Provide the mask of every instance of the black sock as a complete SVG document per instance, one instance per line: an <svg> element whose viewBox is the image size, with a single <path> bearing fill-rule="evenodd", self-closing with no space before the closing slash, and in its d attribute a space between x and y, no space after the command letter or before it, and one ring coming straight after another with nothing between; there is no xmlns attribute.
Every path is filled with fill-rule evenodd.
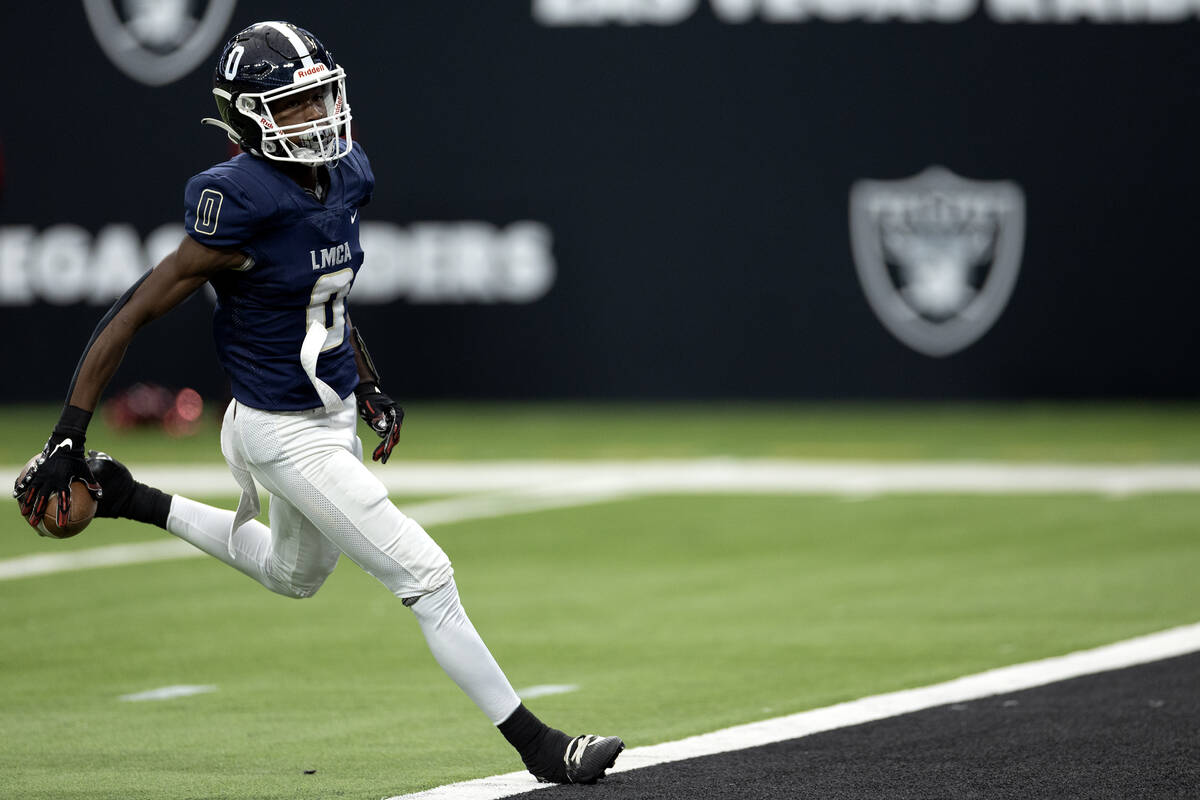
<svg viewBox="0 0 1200 800"><path fill-rule="evenodd" d="M539 778L555 782L566 782L565 764L562 760L571 737L546 725L521 704L508 718L497 726L510 744L517 750L528 770Z"/></svg>
<svg viewBox="0 0 1200 800"><path fill-rule="evenodd" d="M126 504L116 512L119 516L146 523L153 524L165 530L171 504L172 496L157 489L135 481L133 489Z"/></svg>

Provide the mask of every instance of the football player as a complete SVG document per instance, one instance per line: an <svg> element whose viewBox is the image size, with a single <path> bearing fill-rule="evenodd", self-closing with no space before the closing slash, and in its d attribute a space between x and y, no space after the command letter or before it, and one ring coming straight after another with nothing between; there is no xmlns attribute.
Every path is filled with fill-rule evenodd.
<svg viewBox="0 0 1200 800"><path fill-rule="evenodd" d="M386 463L398 439L404 411L383 391L362 337L352 323L345 301L364 258L359 239L360 210L371 201L374 179L366 154L352 140L345 72L312 34L287 22L262 22L243 30L227 43L216 67L213 92L220 118L203 120L224 130L244 152L189 179L185 192L185 236L180 246L130 288L101 320L79 360L62 414L34 467L13 487L23 516L36 528L51 497L58 497L58 517L66 524L72 480L82 480L98 500L98 516L128 518L160 526L281 594L299 598L314 595L343 553L381 582L413 611L436 660L517 750L530 772L541 781L593 783L611 766L624 746L619 737L569 736L546 725L526 709L463 611L449 559L422 527L391 504L384 486L363 464L355 417L360 415L381 438L372 458ZM234 394L221 429L221 449L242 492L236 511L218 509L141 484L116 459L85 449L85 434L94 409L134 333L184 300L207 281L217 291L213 337ZM269 527L257 521L260 485L270 494Z"/></svg>

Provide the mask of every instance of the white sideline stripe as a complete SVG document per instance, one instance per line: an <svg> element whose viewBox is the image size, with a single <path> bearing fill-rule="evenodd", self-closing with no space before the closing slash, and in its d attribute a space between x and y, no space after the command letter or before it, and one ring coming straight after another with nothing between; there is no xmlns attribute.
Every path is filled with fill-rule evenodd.
<svg viewBox="0 0 1200 800"><path fill-rule="evenodd" d="M0 561L0 581L76 570L178 559L206 555L182 540L170 539L147 543L111 545L64 553L37 554Z"/></svg>
<svg viewBox="0 0 1200 800"><path fill-rule="evenodd" d="M944 705L1018 691L1086 675L1143 664L1200 650L1200 622L1062 656L995 669L934 685L873 696L787 716L736 726L681 740L625 750L609 774L774 743ZM394 796L385 800L495 800L549 785L537 783L528 772L516 772L442 786L413 794Z"/></svg>
<svg viewBox="0 0 1200 800"><path fill-rule="evenodd" d="M533 686L523 689L517 690L517 694L522 700L567 693L577 691L580 687L577 685L547 684Z"/></svg>
<svg viewBox="0 0 1200 800"><path fill-rule="evenodd" d="M47 553L0 560L0 581L71 571L206 556L204 552L182 540L174 538L147 543L111 545L63 553ZM559 492L526 492L477 496L405 506L403 511L427 526L534 511L575 506L615 499L615 494L584 491L563 491Z"/></svg>
<svg viewBox="0 0 1200 800"><path fill-rule="evenodd" d="M632 496L672 493L830 494L859 499L885 493L964 493L991 494L1080 492L1119 497L1145 492L1200 492L1200 464L1073 465L1069 464L966 462L866 462L712 458L696 460L596 461L401 462L371 469L391 491L410 493L479 493L403 507L406 513L426 526L605 502ZM170 540L151 543L116 545L66 553L41 554L0 561L0 581L98 567L134 564L204 555L182 541ZM168 492L195 496L216 495L236 496L240 490L224 466L187 467L149 464L132 467L139 478ZM9 467L7 474L19 473L21 466Z"/></svg>
<svg viewBox="0 0 1200 800"><path fill-rule="evenodd" d="M136 693L119 696L119 701L135 702L164 700L213 692L217 691L217 685L174 685Z"/></svg>
<svg viewBox="0 0 1200 800"><path fill-rule="evenodd" d="M392 492L440 494L571 487L576 491L636 492L640 494L715 492L843 494L854 495L889 493L1099 493L1119 496L1145 492L1200 492L1200 463L1093 464L949 461L895 462L711 458L697 460L575 461L390 462L387 466L369 465ZM195 467L159 464L130 465L139 479L166 491L200 496L225 495L235 497L241 492L223 464ZM19 474L22 465L11 465L0 474Z"/></svg>

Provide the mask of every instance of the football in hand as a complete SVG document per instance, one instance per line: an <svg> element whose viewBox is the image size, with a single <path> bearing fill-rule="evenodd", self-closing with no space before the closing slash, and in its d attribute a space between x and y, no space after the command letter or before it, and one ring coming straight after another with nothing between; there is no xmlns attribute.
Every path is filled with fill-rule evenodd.
<svg viewBox="0 0 1200 800"><path fill-rule="evenodd" d="M97 509L97 502L92 496L82 481L74 480L70 487L71 496L68 523L61 528L57 524L58 497L55 495L50 497L41 522L37 527L40 534L49 538L62 539L73 537L85 529L94 517ZM24 478L26 472L36 462L36 455L25 464L18 481Z"/></svg>

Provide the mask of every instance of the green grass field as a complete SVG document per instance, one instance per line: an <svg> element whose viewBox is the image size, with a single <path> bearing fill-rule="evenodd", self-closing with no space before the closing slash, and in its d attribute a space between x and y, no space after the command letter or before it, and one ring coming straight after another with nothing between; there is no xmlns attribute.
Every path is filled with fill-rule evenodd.
<svg viewBox="0 0 1200 800"><path fill-rule="evenodd" d="M721 404L472 404L423 401L405 404L407 414L398 458L439 459L699 457L711 455L895 460L944 459L1111 461L1200 461L1200 404L1017 404L871 405L848 403L824 405L727 403ZM89 440L135 461L221 462L216 444L217 413L210 409L198 436L174 441L151 429L113 435L98 414L90 429ZM58 408L17 406L0 410L0 464L20 464L40 448L58 416Z"/></svg>
<svg viewBox="0 0 1200 800"><path fill-rule="evenodd" d="M576 731L616 733L639 746L1056 654L1200 620L1198 593L1200 494L1150 494L1111 500L1091 495L979 496L933 495L862 498L784 496L673 496L649 497L430 527L454 561L466 609L515 685L579 684L579 691L530 700L530 707L549 722ZM311 601L284 600L210 558L76 571L0 582L0 795L17 798L379 798L521 767L503 740L434 663L408 610L346 560ZM1200 408L1190 406L1026 407L484 406L415 405L397 455L405 459L618 458L730 455L804 458L1200 462ZM0 527L0 559L168 536L132 523L101 520L69 543L40 539L17 517L14 504ZM219 462L214 426L177 443L152 432L116 435L96 424L89 440L130 461ZM0 411L0 464L18 465L40 446L57 412L31 408ZM121 703L120 695L176 684L217 685L214 693L157 702Z"/></svg>

